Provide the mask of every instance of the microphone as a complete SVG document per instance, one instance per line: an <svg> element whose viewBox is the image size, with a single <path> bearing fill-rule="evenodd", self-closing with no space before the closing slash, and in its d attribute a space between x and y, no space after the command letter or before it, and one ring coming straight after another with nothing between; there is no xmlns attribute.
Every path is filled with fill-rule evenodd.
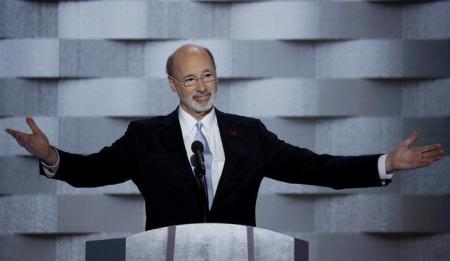
<svg viewBox="0 0 450 261"><path fill-rule="evenodd" d="M206 223L209 210L207 186L205 176L206 171L204 163L204 158L203 154L204 148L203 143L197 140L191 144L191 149L194 154L191 158L191 164L193 165L197 183L203 195L202 197L203 213L204 222Z"/></svg>
<svg viewBox="0 0 450 261"><path fill-rule="evenodd" d="M204 176L206 172L205 169L203 153L204 149L203 143L197 140L193 142L191 146L191 149L195 156L195 159L191 158L191 163L195 168L195 173L201 177ZM195 164L192 163L195 162Z"/></svg>

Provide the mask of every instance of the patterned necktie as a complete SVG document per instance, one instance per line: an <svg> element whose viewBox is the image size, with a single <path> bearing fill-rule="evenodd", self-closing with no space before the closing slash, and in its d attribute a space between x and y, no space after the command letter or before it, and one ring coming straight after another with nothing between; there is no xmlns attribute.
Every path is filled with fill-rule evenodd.
<svg viewBox="0 0 450 261"><path fill-rule="evenodd" d="M204 147L204 153L203 151L204 156L205 172L205 176L206 180L208 197L209 209L211 209L213 198L214 197L213 192L212 181L211 176L212 154L209 148L208 143L204 135L201 130L201 129L203 125L201 122L197 122L196 127L197 127L197 131L195 136L195 140L201 141Z"/></svg>

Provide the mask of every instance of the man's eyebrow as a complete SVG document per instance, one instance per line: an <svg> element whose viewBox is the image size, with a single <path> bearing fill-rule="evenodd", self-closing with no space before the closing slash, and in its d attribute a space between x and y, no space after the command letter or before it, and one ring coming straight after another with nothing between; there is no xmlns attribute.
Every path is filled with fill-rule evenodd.
<svg viewBox="0 0 450 261"><path fill-rule="evenodd" d="M207 73L214 73L214 70L208 69L206 69L202 72L202 76L203 75Z"/></svg>
<svg viewBox="0 0 450 261"><path fill-rule="evenodd" d="M191 77L197 77L193 74L190 74L183 77L183 79L185 79Z"/></svg>
<svg viewBox="0 0 450 261"><path fill-rule="evenodd" d="M210 69L206 69L202 71L202 74L206 73L210 73L214 71ZM183 77L183 79L185 79L191 77L197 77L197 76L193 74L190 74Z"/></svg>

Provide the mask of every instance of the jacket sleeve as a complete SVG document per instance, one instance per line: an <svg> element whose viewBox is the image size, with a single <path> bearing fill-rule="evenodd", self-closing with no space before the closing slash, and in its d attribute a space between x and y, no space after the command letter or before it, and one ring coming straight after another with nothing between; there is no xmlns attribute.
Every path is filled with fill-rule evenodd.
<svg viewBox="0 0 450 261"><path fill-rule="evenodd" d="M132 178L137 168L136 164L137 154L137 144L135 123L131 122L128 127L126 133L110 146L105 147L98 152L88 155L75 154L63 151L58 149L60 160L60 165L54 177L52 178L65 181L75 187L95 187L120 183L124 182ZM40 174L45 175L42 164L39 163Z"/></svg>
<svg viewBox="0 0 450 261"><path fill-rule="evenodd" d="M291 183L314 185L329 187L336 189L363 187L381 186L382 184L378 174L377 162L380 155L350 156L336 156L325 154L317 154L307 149L291 145L281 140L273 133L267 130L261 121L258 121L260 133L263 145L266 172L265 176L278 180Z"/></svg>

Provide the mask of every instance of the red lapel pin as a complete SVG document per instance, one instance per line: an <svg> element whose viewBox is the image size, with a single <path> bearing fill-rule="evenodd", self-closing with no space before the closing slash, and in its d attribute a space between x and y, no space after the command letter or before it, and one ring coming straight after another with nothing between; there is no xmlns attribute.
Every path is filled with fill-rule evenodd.
<svg viewBox="0 0 450 261"><path fill-rule="evenodd" d="M235 137L237 136L237 132L234 130L232 130L229 132L230 136Z"/></svg>

